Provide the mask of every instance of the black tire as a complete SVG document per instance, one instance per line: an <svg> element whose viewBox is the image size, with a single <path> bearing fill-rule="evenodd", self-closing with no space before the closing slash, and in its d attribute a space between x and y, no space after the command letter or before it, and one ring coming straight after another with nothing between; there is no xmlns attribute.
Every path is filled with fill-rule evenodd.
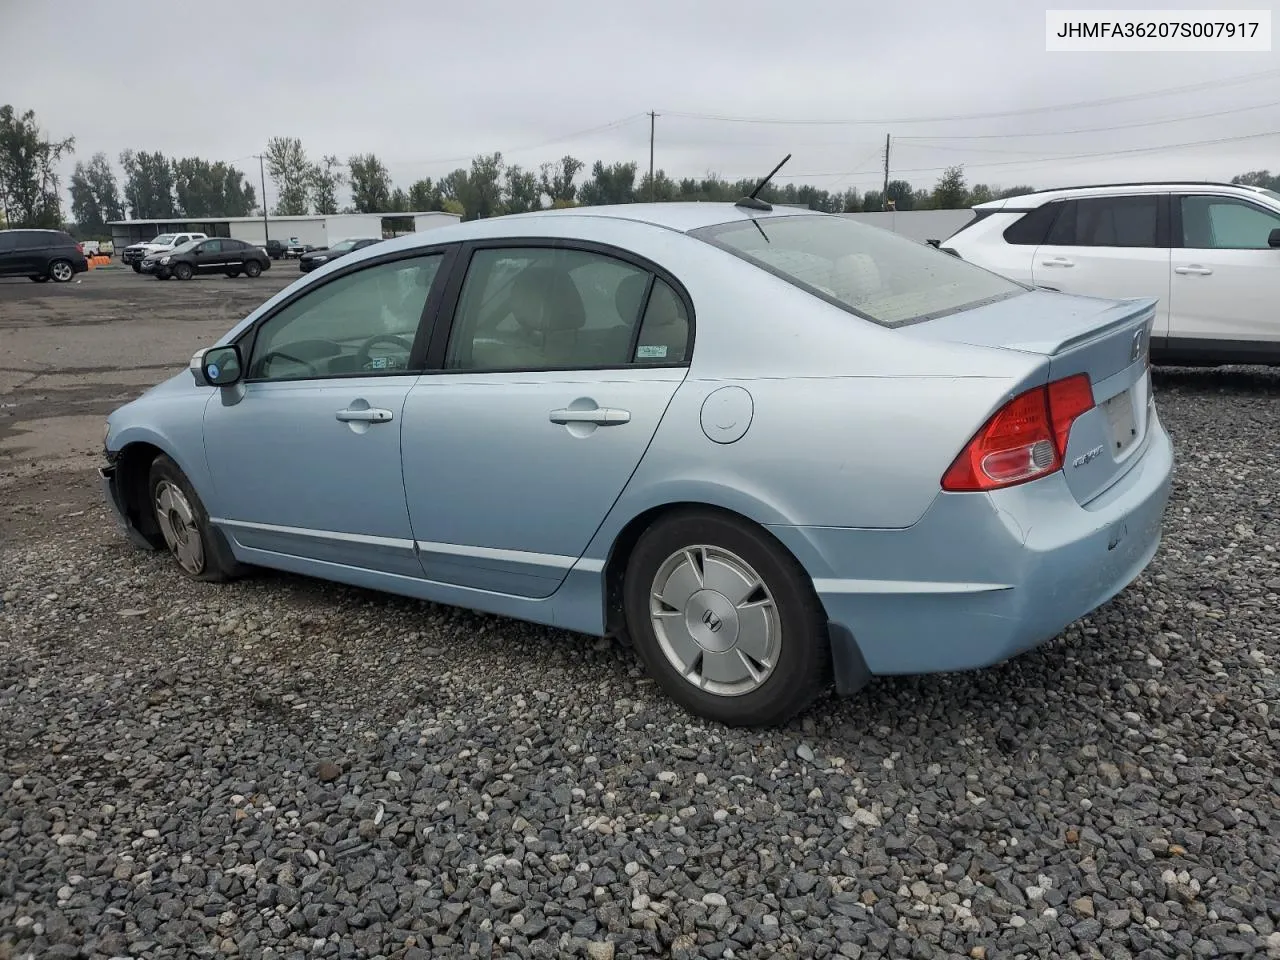
<svg viewBox="0 0 1280 960"><path fill-rule="evenodd" d="M830 648L825 614L807 573L775 539L758 527L736 517L712 510L690 508L664 515L642 534L627 562L623 591L627 632L648 671L667 695L694 715L732 726L763 727L783 724L811 705L831 682ZM684 677L664 652L649 613L655 578L667 559L695 544L715 548L734 554L753 569L771 596L780 642L771 671L755 689L732 695L709 692Z"/></svg>
<svg viewBox="0 0 1280 960"><path fill-rule="evenodd" d="M152 512L165 544L179 569L190 578L206 582L224 582L245 574L245 568L235 560L225 539L212 527L202 502L181 470L168 456L161 454L151 464L147 486L148 496L147 506ZM176 530L175 520L169 519L166 531L166 519L162 515L157 501L164 484L177 489L185 500L186 511L181 503L176 503L178 519L182 521L181 543L187 543L190 536L198 539L200 561L195 565L185 562L181 549L170 540L169 531ZM189 509L190 521L184 518Z"/></svg>
<svg viewBox="0 0 1280 960"><path fill-rule="evenodd" d="M75 273L74 268L70 262L64 259L57 259L49 263L47 274L54 282L61 283L66 283L73 279Z"/></svg>
<svg viewBox="0 0 1280 960"><path fill-rule="evenodd" d="M192 279L194 275L194 271L191 265L184 262L178 262L172 269L172 275L180 280L187 281Z"/></svg>
<svg viewBox="0 0 1280 960"><path fill-rule="evenodd" d="M49 277L47 276L36 275L38 276L31 276L30 278L33 282L42 283L48 282Z"/></svg>
<svg viewBox="0 0 1280 960"><path fill-rule="evenodd" d="M135 261L130 264L132 269L136 273L142 273L140 264L136 261Z"/></svg>
<svg viewBox="0 0 1280 960"><path fill-rule="evenodd" d="M250 260L245 262L244 269L246 276L251 279L257 278L262 273L262 266L255 260Z"/></svg>
<svg viewBox="0 0 1280 960"><path fill-rule="evenodd" d="M226 272L227 277L234 279L239 276L241 272L239 268L229 268Z"/></svg>

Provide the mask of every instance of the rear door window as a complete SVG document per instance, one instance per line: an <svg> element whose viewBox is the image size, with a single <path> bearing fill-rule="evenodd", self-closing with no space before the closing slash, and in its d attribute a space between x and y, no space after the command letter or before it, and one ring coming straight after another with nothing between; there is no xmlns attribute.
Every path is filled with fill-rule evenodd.
<svg viewBox="0 0 1280 960"><path fill-rule="evenodd" d="M1159 195L1145 195L1085 198L1069 201L1055 221L1045 241L1050 246L1125 247L1158 247Z"/></svg>

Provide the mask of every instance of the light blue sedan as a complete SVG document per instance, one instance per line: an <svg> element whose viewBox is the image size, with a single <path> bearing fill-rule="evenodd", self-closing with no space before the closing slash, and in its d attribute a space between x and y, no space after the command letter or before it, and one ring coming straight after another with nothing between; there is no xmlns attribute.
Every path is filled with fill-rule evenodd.
<svg viewBox="0 0 1280 960"><path fill-rule="evenodd" d="M628 635L661 689L694 714L729 724L777 725L804 709L831 684L847 696L874 676L964 670L997 663L1046 641L1126 587L1150 562L1159 544L1173 465L1171 442L1157 416L1147 364L1154 301L1110 301L1032 290L933 249L849 219L744 201L581 208L481 220L383 242L320 268L271 298L175 376L109 416L102 472L108 498L137 545L170 551L187 576L223 581L251 566L268 567L600 635Z"/></svg>

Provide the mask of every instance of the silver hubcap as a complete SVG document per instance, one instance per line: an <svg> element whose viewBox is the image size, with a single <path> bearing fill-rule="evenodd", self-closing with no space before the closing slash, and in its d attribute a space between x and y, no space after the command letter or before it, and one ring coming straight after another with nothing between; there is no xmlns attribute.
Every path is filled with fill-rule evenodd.
<svg viewBox="0 0 1280 960"><path fill-rule="evenodd" d="M203 545L192 508L181 489L169 481L163 480L156 486L155 499L155 513L167 546L182 568L192 574L201 574L204 564Z"/></svg>
<svg viewBox="0 0 1280 960"><path fill-rule="evenodd" d="M51 273L56 281L64 282L70 279L72 275L72 269L69 264L60 262L53 265Z"/></svg>
<svg viewBox="0 0 1280 960"><path fill-rule="evenodd" d="M776 666L781 649L781 628L775 601L761 578L746 561L730 552L714 546L698 545L673 553L658 569L651 588L650 612L654 633L667 659L686 680L698 688L720 696L738 696L756 689L767 680Z"/></svg>

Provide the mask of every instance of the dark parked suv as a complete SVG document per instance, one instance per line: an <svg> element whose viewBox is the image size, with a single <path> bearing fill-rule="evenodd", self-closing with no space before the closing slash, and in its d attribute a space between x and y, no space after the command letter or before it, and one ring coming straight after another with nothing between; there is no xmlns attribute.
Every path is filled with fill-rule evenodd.
<svg viewBox="0 0 1280 960"><path fill-rule="evenodd" d="M148 256L141 264L141 272L153 274L156 278L164 280L173 277L187 281L197 274L222 273L234 278L242 273L253 279L271 266L271 260L261 246L230 238L208 238L189 242L170 251L161 251Z"/></svg>
<svg viewBox="0 0 1280 960"><path fill-rule="evenodd" d="M50 279L60 283L70 281L75 275L89 269L87 260L76 241L64 231L37 229L0 230L0 276L26 276L36 282L44 282Z"/></svg>

